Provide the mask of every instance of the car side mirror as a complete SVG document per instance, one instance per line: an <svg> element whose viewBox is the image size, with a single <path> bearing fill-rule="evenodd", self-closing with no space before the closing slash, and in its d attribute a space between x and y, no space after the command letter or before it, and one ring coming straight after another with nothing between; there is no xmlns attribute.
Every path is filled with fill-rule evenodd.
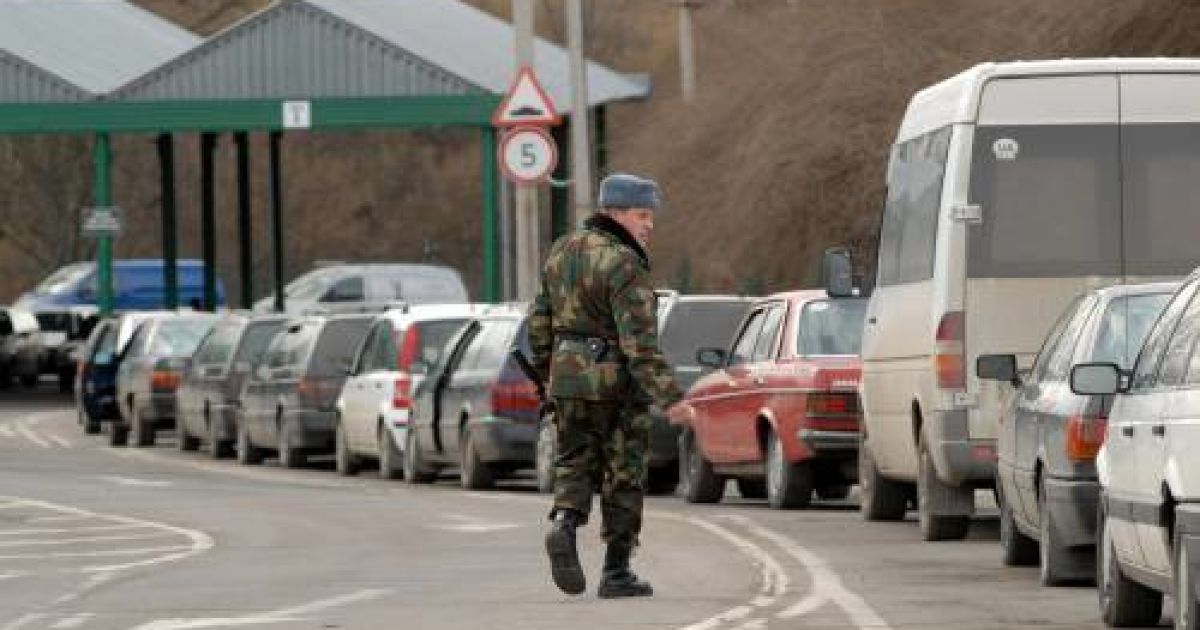
<svg viewBox="0 0 1200 630"><path fill-rule="evenodd" d="M1070 385L1072 392L1081 395L1107 395L1119 393L1125 391L1128 386L1119 367L1112 363L1082 363L1072 367L1070 375Z"/></svg>
<svg viewBox="0 0 1200 630"><path fill-rule="evenodd" d="M989 354L978 356L976 364L976 375L981 379L1008 382L1015 386L1020 386L1021 380L1018 374L1015 354Z"/></svg>
<svg viewBox="0 0 1200 630"><path fill-rule="evenodd" d="M702 348L697 351L696 357L697 363L704 367L712 369L719 369L723 367L725 363L725 350L717 348Z"/></svg>
<svg viewBox="0 0 1200 630"><path fill-rule="evenodd" d="M825 250L823 259L822 270L823 281L826 292L830 297L852 297L854 293L853 285L852 262L850 252L846 247L833 247Z"/></svg>

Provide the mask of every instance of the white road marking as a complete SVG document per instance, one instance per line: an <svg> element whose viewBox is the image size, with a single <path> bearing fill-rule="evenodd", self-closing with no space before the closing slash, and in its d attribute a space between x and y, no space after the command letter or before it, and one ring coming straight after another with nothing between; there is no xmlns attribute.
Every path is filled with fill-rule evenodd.
<svg viewBox="0 0 1200 630"><path fill-rule="evenodd" d="M0 580L11 579L21 577L28 574L26 572L6 571L4 572L0 572Z"/></svg>
<svg viewBox="0 0 1200 630"><path fill-rule="evenodd" d="M457 522L450 524L429 526L435 529L461 532L466 533L486 533L511 529L520 527L520 524L496 522L459 514L444 514L445 518Z"/></svg>
<svg viewBox="0 0 1200 630"><path fill-rule="evenodd" d="M67 630L81 626L96 615L93 613L79 613L63 619L49 627L54 630Z"/></svg>
<svg viewBox="0 0 1200 630"><path fill-rule="evenodd" d="M118 524L114 525L84 526L73 528L36 528L9 530L0 530L0 536L19 535L26 535L72 533L98 531L107 531L138 528L144 526L131 524Z"/></svg>
<svg viewBox="0 0 1200 630"><path fill-rule="evenodd" d="M139 487L168 487L173 485L173 482L162 480L151 480L135 478L115 476L102 476L101 478L120 485Z"/></svg>
<svg viewBox="0 0 1200 630"><path fill-rule="evenodd" d="M173 532L159 530L140 534L121 535L111 536L100 536L77 538L37 539L0 540L0 548L14 547L68 545L81 543L138 540L153 538L158 538L168 535L177 535Z"/></svg>
<svg viewBox="0 0 1200 630"><path fill-rule="evenodd" d="M24 554L0 555L0 560L34 560L64 558L78 558L111 557L141 555L151 553L180 552L191 549L191 547L180 545L131 549L85 552L58 552L38 554ZM121 568L146 564L153 564L176 558L173 556L182 554L174 554L166 560L157 559L124 565L118 565L116 570L109 567L86 567L79 570L84 572L117 570Z"/></svg>
<svg viewBox="0 0 1200 630"><path fill-rule="evenodd" d="M262 613L240 617L188 619L168 619L156 620L136 627L132 630L186 630L198 628L211 628L278 623L299 620L305 615L361 601L378 598L393 592L389 589L368 589L344 595L312 602L298 606Z"/></svg>
<svg viewBox="0 0 1200 630"><path fill-rule="evenodd" d="M26 426L22 425L18 425L15 430L23 437L41 448L51 448L50 444L41 438Z"/></svg>
<svg viewBox="0 0 1200 630"><path fill-rule="evenodd" d="M753 619L739 626L737 626L735 630L760 630L767 627L767 621L764 619Z"/></svg>
<svg viewBox="0 0 1200 630"><path fill-rule="evenodd" d="M92 574L84 583L74 590L63 595L54 600L54 604L61 604L68 603L81 597L102 584L111 580L117 575L114 572Z"/></svg>
<svg viewBox="0 0 1200 630"><path fill-rule="evenodd" d="M46 614L35 613L33 614L27 614L0 628L0 630L17 630L46 617Z"/></svg>
<svg viewBox="0 0 1200 630"><path fill-rule="evenodd" d="M47 438L61 447L65 448L69 448L73 445L69 441L59 436L52 434L47 434L46 436Z"/></svg>
<svg viewBox="0 0 1200 630"><path fill-rule="evenodd" d="M12 428L6 425L0 425L0 437L9 438L15 438L16 435Z"/></svg>
<svg viewBox="0 0 1200 630"><path fill-rule="evenodd" d="M863 598L846 588L837 574L824 559L785 536L759 525L747 517L736 515L726 515L723 517L739 523L752 533L775 543L789 555L803 565L813 580L812 593L795 605L777 615L781 619L789 619L811 611L815 602L814 597L823 597L834 603L848 615L855 626L861 629L870 628L885 629L890 627L885 620L872 609Z"/></svg>
<svg viewBox="0 0 1200 630"><path fill-rule="evenodd" d="M61 522L79 520L86 520L91 518L90 516L82 515L57 515L53 516L32 517L28 519L28 522Z"/></svg>

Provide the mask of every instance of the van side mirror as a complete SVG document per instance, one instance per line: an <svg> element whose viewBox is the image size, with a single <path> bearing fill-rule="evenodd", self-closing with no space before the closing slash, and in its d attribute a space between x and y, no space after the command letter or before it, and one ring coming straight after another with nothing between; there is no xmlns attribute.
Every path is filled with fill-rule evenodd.
<svg viewBox="0 0 1200 630"><path fill-rule="evenodd" d="M832 247L825 250L822 265L822 277L826 292L831 297L850 297L854 295L851 256L847 247Z"/></svg>
<svg viewBox="0 0 1200 630"><path fill-rule="evenodd" d="M1081 363L1072 367L1070 375L1070 385L1072 392L1081 395L1107 395L1119 393L1127 390L1128 384L1125 380L1119 367L1112 363Z"/></svg>
<svg viewBox="0 0 1200 630"><path fill-rule="evenodd" d="M704 367L712 369L719 369L723 367L725 362L725 350L717 348L702 348L697 351L696 357L697 363Z"/></svg>
<svg viewBox="0 0 1200 630"><path fill-rule="evenodd" d="M978 356L976 364L976 375L981 379L1008 382L1015 386L1020 386L1021 382L1018 373L1015 354L989 354Z"/></svg>

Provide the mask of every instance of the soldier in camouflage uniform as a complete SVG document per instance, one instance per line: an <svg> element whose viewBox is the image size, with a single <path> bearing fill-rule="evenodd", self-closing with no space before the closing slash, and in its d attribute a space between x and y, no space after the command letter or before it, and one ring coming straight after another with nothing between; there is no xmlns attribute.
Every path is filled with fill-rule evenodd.
<svg viewBox="0 0 1200 630"><path fill-rule="evenodd" d="M587 588L575 545L575 528L587 522L594 490L602 493L602 536L607 544L600 597L651 595L653 589L630 570L629 561L641 528L651 405L665 410L682 396L658 347L656 302L645 248L661 198L655 182L625 174L614 174L600 184L599 211L585 221L583 228L555 242L544 263L539 294L531 305L529 331L534 369L546 381L555 407L557 450L552 528L545 539L554 581L565 593L578 594Z"/></svg>

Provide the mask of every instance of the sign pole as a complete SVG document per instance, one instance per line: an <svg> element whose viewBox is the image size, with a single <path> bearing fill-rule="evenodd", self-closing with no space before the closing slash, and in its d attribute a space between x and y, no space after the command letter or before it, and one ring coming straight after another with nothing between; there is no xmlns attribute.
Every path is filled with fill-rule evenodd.
<svg viewBox="0 0 1200 630"><path fill-rule="evenodd" d="M570 80L572 96L571 110L572 122L571 128L572 174L574 193L574 224L579 225L593 210L593 190L591 154L592 149L589 134L587 83L583 50L584 33L582 0L567 0L567 14Z"/></svg>
<svg viewBox="0 0 1200 630"><path fill-rule="evenodd" d="M513 216L515 224L515 245L516 299L521 300L532 300L538 289L540 258L539 207L538 190L535 185L527 183L515 183L515 200ZM518 70L533 67L534 59L533 34L534 28L534 0L514 0L512 9L516 35L515 44L515 66Z"/></svg>

